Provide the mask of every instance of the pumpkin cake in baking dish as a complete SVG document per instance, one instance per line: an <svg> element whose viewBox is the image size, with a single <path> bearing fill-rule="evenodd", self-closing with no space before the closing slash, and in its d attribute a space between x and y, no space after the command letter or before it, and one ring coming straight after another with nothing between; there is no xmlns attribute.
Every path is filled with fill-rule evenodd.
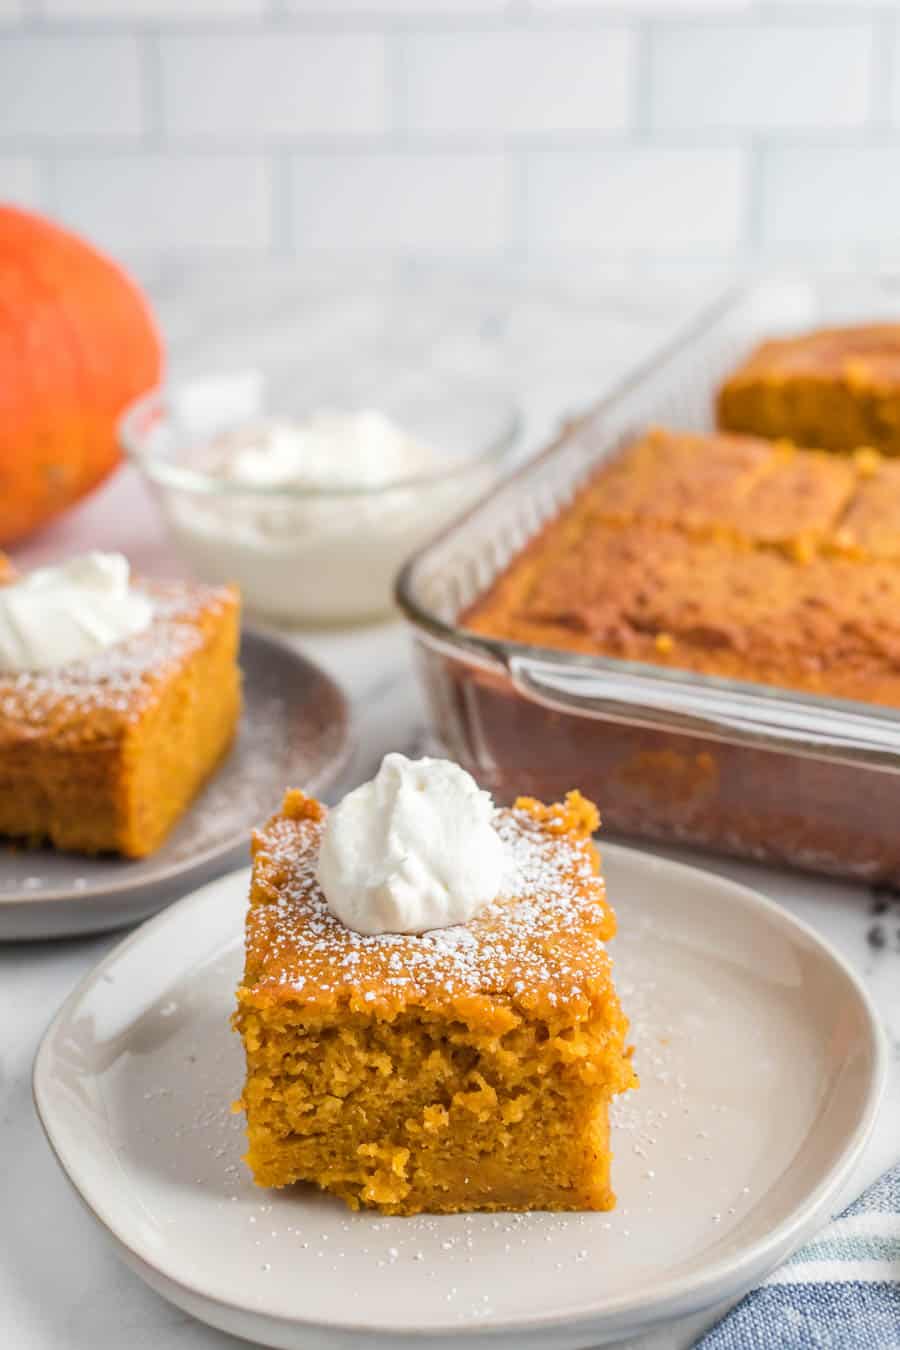
<svg viewBox="0 0 900 1350"><path fill-rule="evenodd" d="M242 1102L248 1125L248 1161L258 1185L277 1187L304 1180L334 1193L352 1207L371 1206L389 1214L499 1210L612 1208L607 1104L612 1096L636 1084L626 1043L627 1024L614 990L605 943L616 932L591 836L599 821L594 806L576 793L550 807L526 798L494 815L495 827L511 858L510 874L497 898L465 923L428 932L364 935L345 926L329 909L315 875L327 811L295 790L287 794L281 811L256 836L246 939L246 963L235 1020L246 1050L247 1072Z"/></svg>
<svg viewBox="0 0 900 1350"><path fill-rule="evenodd" d="M0 674L0 834L34 844L47 841L59 848L90 854L110 851L138 859L155 850L222 757L233 739L240 711L240 676L237 662L239 599L232 587L213 588L185 583L138 581L135 588L151 602L152 617L147 628L91 656L45 669Z"/></svg>
<svg viewBox="0 0 900 1350"><path fill-rule="evenodd" d="M596 470L569 505L540 532L461 616L460 623L478 633L546 648L562 648L842 698L900 706L900 466L868 449L843 458L749 437L679 433L655 429Z"/></svg>

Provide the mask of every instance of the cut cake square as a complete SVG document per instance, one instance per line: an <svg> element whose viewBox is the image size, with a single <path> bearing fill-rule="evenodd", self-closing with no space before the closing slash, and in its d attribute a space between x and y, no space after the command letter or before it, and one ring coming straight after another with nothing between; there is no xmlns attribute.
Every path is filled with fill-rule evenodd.
<svg viewBox="0 0 900 1350"><path fill-rule="evenodd" d="M236 590L181 583L138 582L155 607L149 628L89 658L47 670L0 676L0 835L90 854L111 851L135 858L155 850L224 755L233 738L240 712L240 674L238 666L239 602Z"/></svg>
<svg viewBox="0 0 900 1350"><path fill-rule="evenodd" d="M282 810L255 836L245 970L235 1020L246 1050L247 1073L242 1102L247 1118L250 1168L263 1187L308 1181L338 1195L352 1207L373 1206L387 1213L612 1208L608 1111L610 1097L636 1084L626 1040L627 1024L614 990L606 942L616 930L591 836L599 821L594 806L575 793L552 807L525 798L497 813L496 824L514 863L505 893L466 924L418 935L363 936L347 928L329 911L314 876L326 808L297 791L287 793Z"/></svg>
<svg viewBox="0 0 900 1350"><path fill-rule="evenodd" d="M822 329L801 335L765 341L725 380L717 396L718 424L725 429L770 437L787 437L798 443L843 452L867 445L887 455L900 455L900 324L879 324L837 329Z"/></svg>

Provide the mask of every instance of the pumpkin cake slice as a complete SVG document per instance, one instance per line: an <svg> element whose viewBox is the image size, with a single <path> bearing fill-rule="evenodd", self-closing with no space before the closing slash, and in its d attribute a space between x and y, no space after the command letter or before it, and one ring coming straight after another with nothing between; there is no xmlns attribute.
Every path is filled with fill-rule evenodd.
<svg viewBox="0 0 900 1350"><path fill-rule="evenodd" d="M221 759L233 739L240 711L240 674L237 662L239 599L233 588L138 580L134 590L150 602L152 617L146 628L90 656L41 669L0 672L0 834L33 845L48 842L61 849L91 854L110 851L138 859L155 850Z"/></svg>
<svg viewBox="0 0 900 1350"><path fill-rule="evenodd" d="M871 324L860 326L817 330L795 336L768 340L760 344L727 378L717 393L717 420L722 429L767 437L788 438L800 445L816 446L831 452L848 452L860 447L871 447L888 456L900 456L900 324Z"/></svg>
<svg viewBox="0 0 900 1350"><path fill-rule="evenodd" d="M250 1169L262 1187L308 1181L342 1198L353 1210L366 1205L394 1215L482 1210L601 1210L613 1207L607 1106L612 1096L636 1085L626 1041L627 1025L614 989L606 943L616 930L591 836L599 821L595 807L576 792L552 807L526 798L492 816L509 857L508 873L500 894L466 922L424 932L363 934L344 925L329 908L315 875L327 809L294 790L256 837L246 937L246 965L234 1020L246 1050L247 1074L241 1103L247 1117Z"/></svg>

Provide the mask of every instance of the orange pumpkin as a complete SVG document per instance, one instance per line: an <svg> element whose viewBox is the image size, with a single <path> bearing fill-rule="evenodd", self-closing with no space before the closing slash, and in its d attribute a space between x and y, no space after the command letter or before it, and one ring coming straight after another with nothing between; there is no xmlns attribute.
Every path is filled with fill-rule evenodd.
<svg viewBox="0 0 900 1350"><path fill-rule="evenodd" d="M30 212L0 205L0 546L13 542L52 517L99 483L119 462L115 425L120 412L137 396L158 383L162 369L162 344L146 301L134 281L119 266L72 233Z"/></svg>

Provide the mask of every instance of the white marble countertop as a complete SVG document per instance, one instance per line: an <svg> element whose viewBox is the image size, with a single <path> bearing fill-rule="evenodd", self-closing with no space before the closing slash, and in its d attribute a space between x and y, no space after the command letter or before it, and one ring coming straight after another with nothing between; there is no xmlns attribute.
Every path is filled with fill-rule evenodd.
<svg viewBox="0 0 900 1350"><path fill-rule="evenodd" d="M189 1318L154 1294L123 1266L68 1188L42 1136L30 1099L30 1068L40 1036L64 996L121 935L114 934L77 940L0 946L0 1083L0 1149L4 1219L0 1233L0 1343L19 1350L210 1350L240 1343ZM556 280L526 285L515 281L461 289L452 279L428 290L428 346L458 365L486 359L499 362L523 400L529 446L536 445L564 412L583 406L670 333L697 305L700 293ZM375 351L397 335L385 325L385 304L395 304L390 278L375 296L344 279L336 304L333 279L306 280L271 268L202 284L177 274L156 278L153 285L177 365L201 366L211 357L244 362L253 351L290 352L300 338L325 359L336 359L349 348ZM900 1155L900 898L876 897L866 888L756 866L693 857L683 850L677 854L758 888L790 909L835 945L863 979L886 1022L893 1051L892 1077L878 1126L848 1191L858 1191ZM375 627L297 635L293 640L335 674L353 698L358 746L350 774L357 781L368 775L384 751L419 744L423 722L403 625L390 623ZM37 561L78 546L121 548L142 571L177 572L150 503L130 471L126 470L85 504L22 550L22 561ZM710 1313L631 1343L632 1350L677 1350L690 1345ZM424 344L421 320L403 336L419 352Z"/></svg>

